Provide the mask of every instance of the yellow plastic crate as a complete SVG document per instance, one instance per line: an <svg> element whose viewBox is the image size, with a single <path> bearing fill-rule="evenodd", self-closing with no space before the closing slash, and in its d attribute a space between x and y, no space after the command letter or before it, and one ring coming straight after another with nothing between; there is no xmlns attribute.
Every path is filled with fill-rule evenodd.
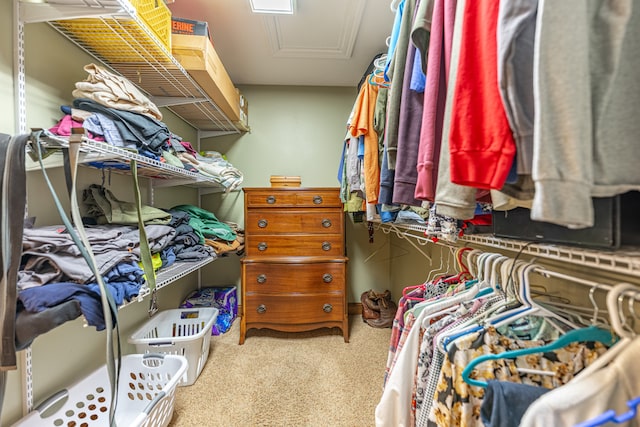
<svg viewBox="0 0 640 427"><path fill-rule="evenodd" d="M169 57L171 50L171 13L162 0L130 0L131 4L135 7L138 15L146 26L162 44L166 48L167 54L162 50L144 28L134 20L123 16L116 16L105 18L86 18L56 21L52 23L69 37L88 50L111 63L145 62L158 60L163 57L170 61Z"/></svg>
<svg viewBox="0 0 640 427"><path fill-rule="evenodd" d="M170 53L171 51L171 13L163 0L130 0L130 2L134 7L142 19L153 32L156 36L165 46Z"/></svg>

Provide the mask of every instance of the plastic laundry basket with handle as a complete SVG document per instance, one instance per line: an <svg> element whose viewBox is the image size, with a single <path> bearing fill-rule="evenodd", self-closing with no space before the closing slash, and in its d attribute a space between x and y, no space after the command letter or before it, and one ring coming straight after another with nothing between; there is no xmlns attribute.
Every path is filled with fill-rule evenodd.
<svg viewBox="0 0 640 427"><path fill-rule="evenodd" d="M116 425L124 427L167 427L173 415L175 393L178 383L186 373L188 363L185 357L177 355L151 354L135 354L122 356L115 415ZM57 393L46 400L14 426L27 427L63 426L109 427L109 409L111 402L110 383L105 365L74 385Z"/></svg>
<svg viewBox="0 0 640 427"><path fill-rule="evenodd" d="M135 344L137 353L153 353L176 354L186 357L189 365L187 371L186 379L178 385L185 386L193 384L201 372L207 360L210 351L211 331L218 314L219 310L213 307L198 307L166 310L158 313L128 338L130 343Z"/></svg>

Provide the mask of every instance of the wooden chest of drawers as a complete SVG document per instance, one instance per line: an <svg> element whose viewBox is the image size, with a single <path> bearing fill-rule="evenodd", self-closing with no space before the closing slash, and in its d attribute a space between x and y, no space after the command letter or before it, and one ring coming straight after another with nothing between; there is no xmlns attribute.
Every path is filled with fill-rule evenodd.
<svg viewBox="0 0 640 427"><path fill-rule="evenodd" d="M344 219L343 208L337 188L317 188L280 187L276 188L244 188L245 202L245 256L242 260L242 310L240 344L244 343L247 330L254 328L266 328L289 332L307 331L324 327L336 327L341 329L344 341L348 343L348 321L346 297L346 262L344 240Z"/></svg>

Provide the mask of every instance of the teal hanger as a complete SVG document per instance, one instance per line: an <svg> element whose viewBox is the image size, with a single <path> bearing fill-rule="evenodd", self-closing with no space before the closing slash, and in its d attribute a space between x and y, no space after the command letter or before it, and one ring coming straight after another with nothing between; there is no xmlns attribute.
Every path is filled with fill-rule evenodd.
<svg viewBox="0 0 640 427"><path fill-rule="evenodd" d="M376 78L384 78L384 76L382 70L374 70L373 72L369 74L368 79L369 84L381 87L389 88L390 86L387 82L375 81L373 80Z"/></svg>
<svg viewBox="0 0 640 427"><path fill-rule="evenodd" d="M584 342L589 341L600 342L608 346L613 345L616 341L613 335L607 330L593 326L572 330L563 335L551 343L542 346L508 351L497 354L493 354L480 356L472 360L465 368L462 373L462 377L464 381L471 385L486 388L488 384L486 382L473 379L470 376L476 366L486 361L502 359L510 359L526 355L547 352L562 348L574 342Z"/></svg>

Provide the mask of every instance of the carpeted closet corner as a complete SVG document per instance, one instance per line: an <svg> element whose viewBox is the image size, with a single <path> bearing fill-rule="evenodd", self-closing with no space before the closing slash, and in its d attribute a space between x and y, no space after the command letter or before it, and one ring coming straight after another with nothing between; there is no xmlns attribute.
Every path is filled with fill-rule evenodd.
<svg viewBox="0 0 640 427"><path fill-rule="evenodd" d="M237 319L230 330L222 336L213 336L208 360L195 384L177 389L174 415L170 427L216 426L233 427L276 426L360 427L373 426L375 407L380 398L391 330L371 328L359 316L350 316L350 343L345 343L338 329L324 329L308 332L291 334L267 330L250 330L244 345L238 345L240 323Z"/></svg>

